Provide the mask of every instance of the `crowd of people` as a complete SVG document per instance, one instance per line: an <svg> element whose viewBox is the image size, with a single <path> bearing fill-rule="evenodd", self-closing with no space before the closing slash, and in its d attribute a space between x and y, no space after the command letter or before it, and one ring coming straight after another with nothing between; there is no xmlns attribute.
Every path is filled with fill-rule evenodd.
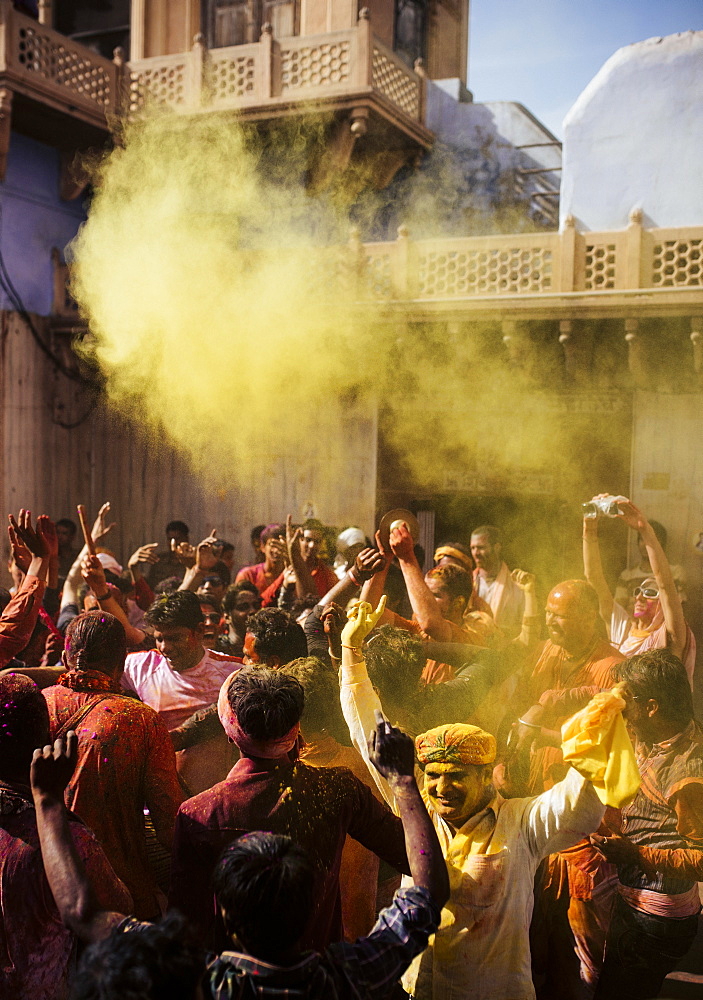
<svg viewBox="0 0 703 1000"><path fill-rule="evenodd" d="M370 538L354 525L337 534L316 520L259 525L250 534L255 558L238 569L235 548L212 531L196 545L182 520L167 524L167 546L146 541L126 561L110 547L110 506L105 503L91 528L22 511L9 524L11 589L0 593L0 993L13 1000L135 1000L267 997L463 1000L639 1000L653 999L697 935L703 874L703 732L692 711L696 645L685 616L685 580L665 555L666 532L625 498L599 495L583 517L584 578L561 581L540 601L540 582L529 572L506 565L500 529L484 524L436 547L428 570L408 520L398 518ZM613 593L601 566L596 511L609 508L638 536L641 563L622 574Z"/></svg>

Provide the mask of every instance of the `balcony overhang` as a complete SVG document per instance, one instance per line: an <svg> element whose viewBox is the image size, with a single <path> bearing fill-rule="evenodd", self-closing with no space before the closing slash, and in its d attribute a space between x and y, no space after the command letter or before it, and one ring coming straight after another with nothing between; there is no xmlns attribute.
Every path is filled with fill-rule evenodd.
<svg viewBox="0 0 703 1000"><path fill-rule="evenodd" d="M184 114L236 114L242 121L260 123L286 118L325 115L332 125L329 155L317 169L317 183L323 183L332 162L336 171L342 171L353 160L373 157L378 165L373 183L385 187L399 167L420 157L433 144L433 135L424 125L425 81L421 66L411 70L372 34L367 16L361 16L355 28L318 35L275 39L267 25L259 42L208 51L199 37L190 52L132 61L127 68L127 113L135 117L150 104L164 105Z"/></svg>
<svg viewBox="0 0 703 1000"><path fill-rule="evenodd" d="M4 176L11 129L52 144L67 152L103 144L109 133L109 119L118 112L122 68L119 60L113 62L14 9L9 0L0 0L0 180Z"/></svg>

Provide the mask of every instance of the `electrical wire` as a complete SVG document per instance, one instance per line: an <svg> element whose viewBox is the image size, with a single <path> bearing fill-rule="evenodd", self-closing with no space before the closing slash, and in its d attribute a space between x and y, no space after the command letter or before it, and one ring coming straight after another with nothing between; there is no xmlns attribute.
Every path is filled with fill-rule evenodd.
<svg viewBox="0 0 703 1000"><path fill-rule="evenodd" d="M74 429L86 421L94 411L100 399L102 383L99 379L88 378L79 371L75 371L65 365L62 361L43 340L10 277L2 250L2 207L0 203L0 286L5 293L10 303L26 325L38 347L56 369L68 379L77 383L94 392L94 397L85 414L76 421L68 422L52 417L53 422L65 429Z"/></svg>

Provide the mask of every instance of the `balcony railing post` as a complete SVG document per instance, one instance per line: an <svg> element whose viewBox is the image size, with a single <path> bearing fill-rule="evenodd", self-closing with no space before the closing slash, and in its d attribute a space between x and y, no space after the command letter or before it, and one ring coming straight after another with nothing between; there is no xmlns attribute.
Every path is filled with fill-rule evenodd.
<svg viewBox="0 0 703 1000"><path fill-rule="evenodd" d="M349 287L354 300L359 300L362 296L362 277L364 253L364 248L360 238L360 231L358 227L353 227L350 232L347 257L349 278Z"/></svg>
<svg viewBox="0 0 703 1000"><path fill-rule="evenodd" d="M356 30L356 51L357 84L362 87L371 86L373 82L373 41L369 11L365 6L359 12Z"/></svg>
<svg viewBox="0 0 703 1000"><path fill-rule="evenodd" d="M414 61L414 72L418 75L419 79L418 110L418 120L423 123L425 118L427 83L427 77L424 66L424 61L421 57Z"/></svg>
<svg viewBox="0 0 703 1000"><path fill-rule="evenodd" d="M41 25L52 28L53 26L53 5L52 0L39 0L38 5L38 21Z"/></svg>
<svg viewBox="0 0 703 1000"><path fill-rule="evenodd" d="M570 214L565 221L564 229L561 234L558 246L559 258L559 291L568 292L575 290L576 241L577 237L574 217Z"/></svg>
<svg viewBox="0 0 703 1000"><path fill-rule="evenodd" d="M204 37L200 32L194 36L192 49L190 55L187 79L186 107L194 109L203 106L206 102L207 85L206 76L207 69L206 65L207 53Z"/></svg>
<svg viewBox="0 0 703 1000"><path fill-rule="evenodd" d="M113 61L115 68L115 87L110 106L110 113L118 115L124 115L128 114L129 106L129 68L125 61L125 56L124 49L119 46L114 49L113 56Z"/></svg>
<svg viewBox="0 0 703 1000"><path fill-rule="evenodd" d="M263 25L259 43L260 47L261 79L261 93L265 100L272 97L278 92L276 86L275 72L274 61L274 44L272 24L267 22Z"/></svg>
<svg viewBox="0 0 703 1000"><path fill-rule="evenodd" d="M408 227L403 224L398 227L395 248L393 272L393 282L394 294L397 299L404 300L412 298L414 285L413 277L411 273L412 261L412 250Z"/></svg>
<svg viewBox="0 0 703 1000"><path fill-rule="evenodd" d="M703 381L703 315L699 316L694 316L690 318L690 325L691 329L690 338L693 350L693 368L699 382Z"/></svg>
<svg viewBox="0 0 703 1000"><path fill-rule="evenodd" d="M616 272L616 282L615 287L632 289L641 287L642 258L643 236L642 222L643 214L641 209L635 208L630 213L626 239L626 264L624 276L624 286L618 279L619 268Z"/></svg>

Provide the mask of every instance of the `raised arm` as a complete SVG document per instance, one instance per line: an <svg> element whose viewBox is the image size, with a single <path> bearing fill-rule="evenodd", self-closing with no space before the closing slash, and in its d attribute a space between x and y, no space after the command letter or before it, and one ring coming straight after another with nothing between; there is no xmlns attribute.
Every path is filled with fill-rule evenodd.
<svg viewBox="0 0 703 1000"><path fill-rule="evenodd" d="M218 542L216 529L213 529L208 537L202 540L194 550L194 561L186 569L183 580L177 590L189 590L196 592L206 573L217 564L216 546ZM180 547L185 547L188 543L181 543L177 548L171 548L179 554ZM191 546L187 546L189 550L193 551ZM185 556L183 562L187 561Z"/></svg>
<svg viewBox="0 0 703 1000"><path fill-rule="evenodd" d="M121 622L125 630L128 647L140 646L146 638L146 633L131 625L123 609L108 587L103 567L98 557L87 554L82 563L82 574L85 581L92 590L102 610L111 614Z"/></svg>
<svg viewBox="0 0 703 1000"><path fill-rule="evenodd" d="M388 572L394 555L385 549L378 530L375 534L376 545L383 561L370 578L365 580L361 588L360 601L369 603L373 607L377 607L384 593Z"/></svg>
<svg viewBox="0 0 703 1000"><path fill-rule="evenodd" d="M600 614L609 629L613 610L614 599L603 572L598 535L598 519L584 517L582 539L584 573L587 581L595 589L598 596Z"/></svg>
<svg viewBox="0 0 703 1000"><path fill-rule="evenodd" d="M435 830L419 791L414 774L414 745L411 738L390 724L378 710L375 714L375 728L370 732L369 753L371 761L387 782L394 795L397 809L403 824L407 855L414 884L428 890L439 908L443 907L449 897L450 888L447 868Z"/></svg>
<svg viewBox="0 0 703 1000"><path fill-rule="evenodd" d="M394 795L387 782L371 762L368 745L368 735L375 727L375 713L382 710L380 700L369 678L362 650L364 639L381 619L386 604L383 596L375 613L367 602L359 602L353 610L348 613L348 619L341 636L340 699L343 715L348 726L352 743L364 760L381 794L389 806L395 810Z"/></svg>
<svg viewBox="0 0 703 1000"><path fill-rule="evenodd" d="M35 750L31 768L31 782L43 863L48 881L63 923L84 942L91 943L104 939L125 918L124 914L101 909L73 840L64 803L64 792L75 766L77 758L77 737L74 731L69 731L65 748L62 740L57 740L54 745Z"/></svg>
<svg viewBox="0 0 703 1000"><path fill-rule="evenodd" d="M679 594L668 560L651 526L644 515L630 500L617 502L624 522L639 533L646 547L653 575L658 585L660 601L671 651L680 659L687 644L687 627Z"/></svg>
<svg viewBox="0 0 703 1000"><path fill-rule="evenodd" d="M404 578L414 615L423 632L436 641L450 641L452 637L451 624L442 616L438 603L425 581L424 576L415 556L413 540L406 526L403 522L399 527L393 528L390 537L391 549L398 560Z"/></svg>
<svg viewBox="0 0 703 1000"><path fill-rule="evenodd" d="M292 515L288 514L286 520L286 548L287 558L295 572L296 597L303 599L309 594L317 594L316 586L304 560L301 548L301 540L304 536L302 527L293 528L292 521Z"/></svg>
<svg viewBox="0 0 703 1000"><path fill-rule="evenodd" d="M518 569L514 569L511 574L512 579L522 591L524 596L524 606L521 631L512 643L513 647L520 646L530 649L537 643L544 618L539 614L536 589L536 579L534 574Z"/></svg>

